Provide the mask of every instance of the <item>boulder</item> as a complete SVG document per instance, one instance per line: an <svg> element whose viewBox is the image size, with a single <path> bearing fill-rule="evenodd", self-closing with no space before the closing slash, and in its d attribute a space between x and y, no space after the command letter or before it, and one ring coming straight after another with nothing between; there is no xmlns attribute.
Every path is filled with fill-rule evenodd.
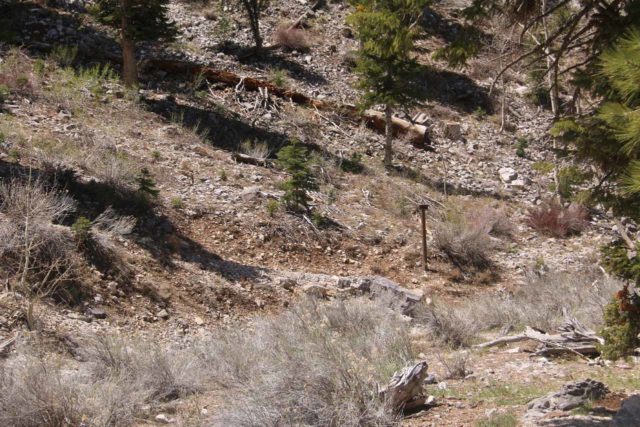
<svg viewBox="0 0 640 427"><path fill-rule="evenodd" d="M505 167L500 169L499 169L498 173L502 182L508 184L514 181L518 178L518 174L513 168Z"/></svg>
<svg viewBox="0 0 640 427"><path fill-rule="evenodd" d="M564 385L561 390L533 400L528 404L524 419L530 421L529 425L548 425L538 422L531 424L531 421L541 418L550 412L565 411L570 411L583 405L591 401L600 399L608 393L608 389L603 383L589 379Z"/></svg>
<svg viewBox="0 0 640 427"><path fill-rule="evenodd" d="M624 400L620 409L613 417L613 427L635 427L640 426L640 395L632 395Z"/></svg>

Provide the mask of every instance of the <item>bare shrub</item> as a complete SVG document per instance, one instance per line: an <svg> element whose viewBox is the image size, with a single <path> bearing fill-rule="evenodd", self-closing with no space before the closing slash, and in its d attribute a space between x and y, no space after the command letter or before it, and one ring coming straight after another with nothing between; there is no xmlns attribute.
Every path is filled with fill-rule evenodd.
<svg viewBox="0 0 640 427"><path fill-rule="evenodd" d="M383 305L363 299L321 304L310 300L279 316L256 320L249 330L232 329L218 332L207 342L200 342L197 346L179 350L131 339L100 335L84 340L79 350L83 362L42 358L21 347L8 359L0 362L0 424L22 427L74 425L103 426L131 426L147 411L167 401L207 390L222 392L226 401L212 421L222 425L331 425L350 426L395 424L397 417L378 394L379 386L387 383L393 374L413 359L407 322Z"/></svg>
<svg viewBox="0 0 640 427"><path fill-rule="evenodd" d="M454 309L437 302L430 304L423 303L416 306L413 310L413 316L416 322L426 327L428 333L433 340L447 345L453 348L466 347L472 344L476 336L477 331L474 325L471 325L468 318L462 309Z"/></svg>
<svg viewBox="0 0 640 427"><path fill-rule="evenodd" d="M527 225L544 234L556 237L565 237L569 235L578 234L582 232L588 224L589 213L587 209L583 206L572 202L567 208L563 207L560 202L554 199L543 203L529 210L526 220Z"/></svg>
<svg viewBox="0 0 640 427"><path fill-rule="evenodd" d="M406 325L393 312L366 299L324 304L308 301L277 317L258 321L251 332L232 331L220 335L201 349L201 356L206 366L226 392L228 399L217 419L221 425L247 426L257 425L385 425L393 423L395 418L376 394L377 384L387 383L394 372L404 366L413 357Z"/></svg>
<svg viewBox="0 0 640 427"><path fill-rule="evenodd" d="M263 160L268 158L271 154L271 151L267 143L255 141L247 140L241 144L241 151L251 157Z"/></svg>
<svg viewBox="0 0 640 427"><path fill-rule="evenodd" d="M19 354L0 365L0 425L23 427L52 427L84 425L97 427L108 426L121 427L134 425L142 414L144 405L154 405L183 396L198 389L203 372L197 365L198 361L186 351L172 351L148 344L133 343L116 338L95 337L82 348L88 361L84 363L47 358L38 355L30 348L19 348Z"/></svg>
<svg viewBox="0 0 640 427"><path fill-rule="evenodd" d="M135 226L136 222L136 218L129 216L119 216L111 207L107 207L92 223L92 229L97 232L101 232L110 235L123 235L130 234Z"/></svg>
<svg viewBox="0 0 640 427"><path fill-rule="evenodd" d="M307 31L296 27L292 27L290 23L283 23L277 27L274 33L274 37L276 44L282 47L293 50L305 50L309 48L310 44Z"/></svg>
<svg viewBox="0 0 640 427"><path fill-rule="evenodd" d="M456 351L448 355L443 355L437 352L437 358L444 367L446 371L445 379L462 379L472 372L466 368L467 366L469 358L469 353L466 351Z"/></svg>
<svg viewBox="0 0 640 427"><path fill-rule="evenodd" d="M487 234L498 237L512 237L515 228L502 209L495 209L487 205L481 205L465 216L468 222L475 228L483 230Z"/></svg>
<svg viewBox="0 0 640 427"><path fill-rule="evenodd" d="M459 266L471 266L482 269L490 266L490 253L494 250L494 245L489 236L483 229L469 223L464 220L458 221L438 222L433 229L434 244L440 250L453 262Z"/></svg>
<svg viewBox="0 0 640 427"><path fill-rule="evenodd" d="M201 370L197 368L198 361L184 352L173 352L149 343L134 343L118 337L97 336L89 341L84 349L87 359L92 365L92 371L95 377L102 380L117 378L119 383L125 386L129 393L133 392L138 398L139 402L160 402L176 399L197 391L200 387Z"/></svg>
<svg viewBox="0 0 640 427"><path fill-rule="evenodd" d="M435 246L440 250L455 264L459 267L473 267L479 269L485 269L491 264L490 255L496 247L499 238L511 237L513 233L513 226L501 209L496 209L483 202L469 202L461 199L457 204L447 206L437 215L433 229L433 237Z"/></svg>
<svg viewBox="0 0 640 427"><path fill-rule="evenodd" d="M77 255L73 238L68 228L56 224L75 208L73 200L67 196L45 187L40 181L30 179L26 183L15 180L0 186L0 259L3 265L2 273L19 284L21 290L29 295L41 296L56 293L66 283L73 281L78 265Z"/></svg>
<svg viewBox="0 0 640 427"><path fill-rule="evenodd" d="M94 154L87 157L82 166L91 174L101 182L119 190L127 190L133 188L135 177L139 169L134 160L127 157L123 154L108 146L98 146L93 148Z"/></svg>
<svg viewBox="0 0 640 427"><path fill-rule="evenodd" d="M563 308L588 327L596 329L601 325L605 305L609 302L611 295L620 289L620 283L596 271L587 270L579 272L549 273L541 277L533 276L512 293L500 295L486 293L456 304L445 307L438 303L430 305L424 304L418 305L414 310L414 317L419 324L423 324L435 339L455 347L471 345L480 332L494 330L505 332L530 326L547 331L554 331L563 321Z"/></svg>
<svg viewBox="0 0 640 427"><path fill-rule="evenodd" d="M19 356L0 367L0 425L19 427L58 427L68 425L82 425L82 415L79 410L79 391L74 385L70 378L65 377L60 365L47 359L30 356Z"/></svg>

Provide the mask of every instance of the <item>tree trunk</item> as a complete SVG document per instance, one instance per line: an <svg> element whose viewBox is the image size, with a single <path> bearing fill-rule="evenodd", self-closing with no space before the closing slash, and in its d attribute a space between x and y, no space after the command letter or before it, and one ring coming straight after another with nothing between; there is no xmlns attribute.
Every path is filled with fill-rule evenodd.
<svg viewBox="0 0 640 427"><path fill-rule="evenodd" d="M547 67L553 69L548 72L549 92L550 100L553 116L554 124L558 119L560 114L559 107L558 71L558 64L554 65L555 57L550 54L550 49L548 46L545 50L547 54ZM556 138L552 136L552 145L555 157L553 175L556 195L561 198L560 192L559 169L559 160L557 142ZM546 17L542 19L545 39L545 44L549 38L549 34ZM542 4L542 13L547 13L547 1L545 0Z"/></svg>
<svg viewBox="0 0 640 427"><path fill-rule="evenodd" d="M386 104L385 109L385 135L384 158L384 164L387 168L392 166L393 152L393 146L392 148L393 140L392 115L392 107L388 104Z"/></svg>
<svg viewBox="0 0 640 427"><path fill-rule="evenodd" d="M255 46L256 50L261 50L263 45L263 41L260 33L259 24L259 19L256 15L252 21L252 25L251 25L253 36L255 42ZM259 14L259 10L254 13Z"/></svg>
<svg viewBox="0 0 640 427"><path fill-rule="evenodd" d="M260 7L258 0L242 0L242 3L246 11L249 21L250 27L254 41L256 50L260 50L262 48L263 42L262 38L260 34L259 21L261 12Z"/></svg>
<svg viewBox="0 0 640 427"><path fill-rule="evenodd" d="M123 56L123 80L126 87L134 87L138 86L138 74L137 65L135 44L130 27L129 14L130 9L129 0L122 0L121 25L121 44Z"/></svg>

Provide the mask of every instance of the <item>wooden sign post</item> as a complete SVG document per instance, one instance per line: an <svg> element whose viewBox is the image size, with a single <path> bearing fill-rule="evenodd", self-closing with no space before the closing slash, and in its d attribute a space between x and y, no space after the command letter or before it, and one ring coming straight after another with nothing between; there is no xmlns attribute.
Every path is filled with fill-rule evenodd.
<svg viewBox="0 0 640 427"><path fill-rule="evenodd" d="M426 273L428 270L428 263L427 258L428 254L427 249L426 223L426 210L428 209L428 205L422 203L419 207L421 214L422 238L423 260L423 266Z"/></svg>

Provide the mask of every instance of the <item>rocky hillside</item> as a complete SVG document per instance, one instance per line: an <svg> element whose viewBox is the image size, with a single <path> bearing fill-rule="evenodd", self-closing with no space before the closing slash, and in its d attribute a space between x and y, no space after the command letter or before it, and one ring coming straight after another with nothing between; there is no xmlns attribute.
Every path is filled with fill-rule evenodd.
<svg viewBox="0 0 640 427"><path fill-rule="evenodd" d="M454 4L438 3L425 15L423 25L435 34L418 41L426 95L420 105L396 116L427 128L424 139L398 135L394 168L382 167L383 134L357 114L353 52L358 45L345 21L351 6L333 2L312 9L306 1L271 2L260 25L268 43L262 55L250 55L251 33L238 3L175 1L169 11L179 30L176 42L140 46L141 87L132 91L120 85L118 33L98 23L90 13L92 1L48 1L0 1L0 226L3 287L0 296L0 424L22 426L105 425L389 425L396 422L409 426L613 425L638 425L638 399L625 399L640 387L635 358L613 364L572 352L538 352L539 339L477 349L475 345L532 327L553 335L569 315L593 334L600 328L603 307L620 285L598 268L599 247L617 237L613 220L603 209L552 205L554 153L547 136L552 113L531 101L524 70L512 70L501 90L490 93L497 53L488 48L464 69L451 70L431 57L459 24ZM289 213L280 202L288 175L277 160L277 152L294 139L307 148L318 187L310 192L312 213ZM429 375L420 386L424 404L398 418L378 401L377 393L400 368L426 359ZM589 168L561 158L569 192L577 193L596 178ZM284 47L278 31L300 17L304 47ZM427 205L427 269L422 260L420 205ZM566 221L549 225L540 213L561 209ZM318 103L295 102L292 92ZM503 95L507 104L505 124L500 116Z"/></svg>

